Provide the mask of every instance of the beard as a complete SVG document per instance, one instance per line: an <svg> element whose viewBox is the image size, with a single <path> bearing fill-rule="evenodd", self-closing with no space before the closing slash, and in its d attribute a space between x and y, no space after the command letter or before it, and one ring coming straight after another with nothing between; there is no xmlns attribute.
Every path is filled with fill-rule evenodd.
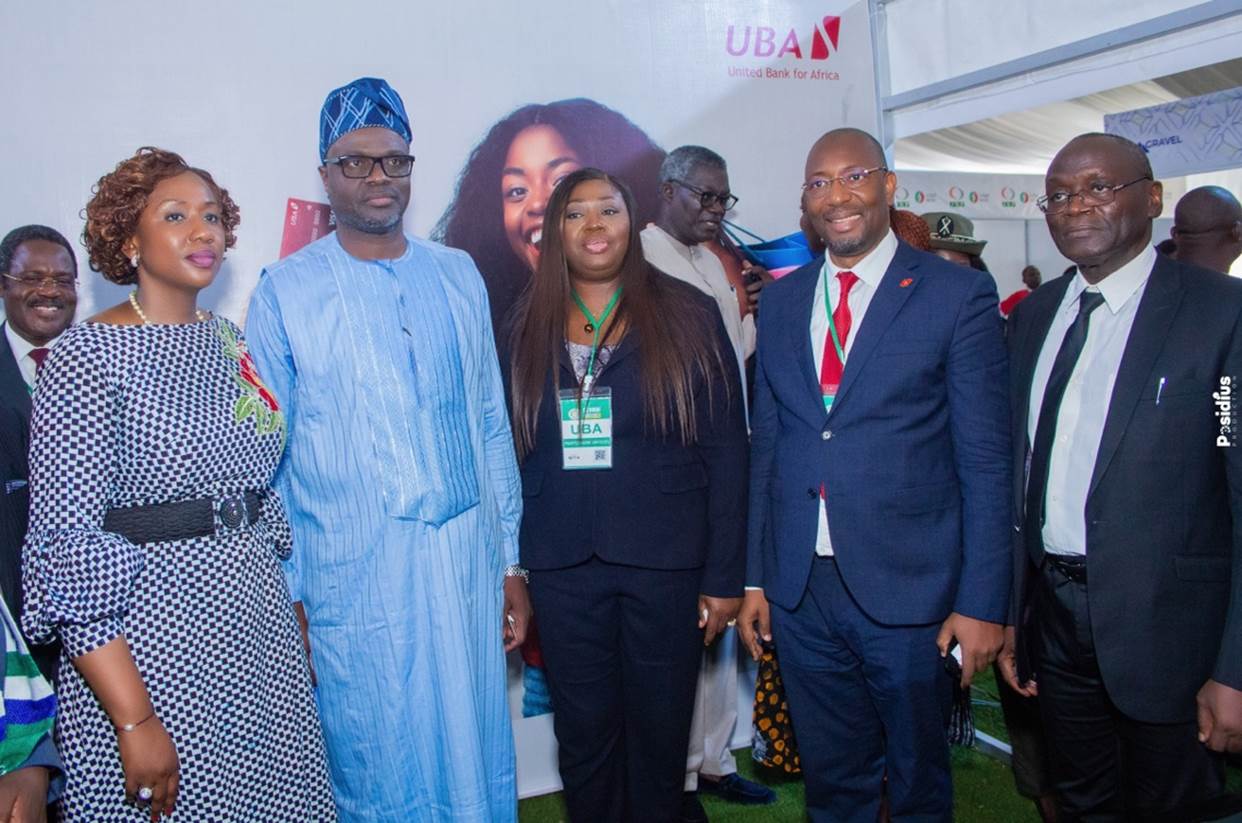
<svg viewBox="0 0 1242 823"><path fill-rule="evenodd" d="M397 211L389 215L381 217L365 217L351 210L336 210L335 214L337 222L362 233L377 235L383 235L388 234L401 225L403 216L402 211Z"/></svg>
<svg viewBox="0 0 1242 823"><path fill-rule="evenodd" d="M850 239L829 240L826 244L831 254L841 257L851 257L867 250L870 240L864 236Z"/></svg>

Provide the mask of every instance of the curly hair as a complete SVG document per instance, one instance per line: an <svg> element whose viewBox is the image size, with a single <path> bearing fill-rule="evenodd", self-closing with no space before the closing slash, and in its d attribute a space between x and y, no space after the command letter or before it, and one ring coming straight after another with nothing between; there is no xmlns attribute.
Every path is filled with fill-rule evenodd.
<svg viewBox="0 0 1242 823"><path fill-rule="evenodd" d="M90 266L112 282L126 286L137 282L137 271L122 250L125 243L133 236L150 194L161 181L188 172L198 175L216 195L221 209L221 220L225 233L225 249L233 247L236 241L234 230L240 221L240 211L226 189L219 186L208 172L188 165L181 156L173 152L149 146L139 148L133 156L119 163L113 171L103 176L92 189L92 196L85 208L86 225L83 234L83 241L88 253Z"/></svg>
<svg viewBox="0 0 1242 823"><path fill-rule="evenodd" d="M533 125L550 125L575 150L584 166L599 168L619 178L635 192L637 209L633 218L640 228L656 217L658 206L658 172L666 153L641 129L622 114L589 98L574 98L543 104L529 104L519 108L495 123L470 155L459 177L454 198L431 233L434 240L469 253L482 274L488 293L494 324L499 328L505 315L532 276L525 263L514 254L504 234L500 181L509 147L520 132Z"/></svg>

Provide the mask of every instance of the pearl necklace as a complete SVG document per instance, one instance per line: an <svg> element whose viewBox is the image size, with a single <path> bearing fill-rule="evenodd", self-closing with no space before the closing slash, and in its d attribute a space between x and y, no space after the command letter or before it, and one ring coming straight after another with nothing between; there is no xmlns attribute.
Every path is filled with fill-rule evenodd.
<svg viewBox="0 0 1242 823"><path fill-rule="evenodd" d="M134 311L141 321L143 325L150 325L149 320L140 306L137 299L137 291L135 288L129 295L129 302ZM195 313L196 317L199 322L207 322L209 317L203 310L195 308Z"/></svg>

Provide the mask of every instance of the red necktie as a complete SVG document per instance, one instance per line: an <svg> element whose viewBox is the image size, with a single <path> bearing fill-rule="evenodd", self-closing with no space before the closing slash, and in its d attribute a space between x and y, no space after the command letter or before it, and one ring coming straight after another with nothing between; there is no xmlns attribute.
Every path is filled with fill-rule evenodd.
<svg viewBox="0 0 1242 823"><path fill-rule="evenodd" d="M29 354L30 358L34 361L36 369L35 373L37 378L43 366L45 360L51 349L44 347L38 347L30 350Z"/></svg>
<svg viewBox="0 0 1242 823"><path fill-rule="evenodd" d="M841 285L839 302L833 313L833 321L842 350L846 347L851 326L852 318L848 302L849 292L859 279L852 271L842 271L836 275ZM843 369L843 363L838 355L832 337L831 329L826 333L820 378L821 393L835 397L840 385Z"/></svg>

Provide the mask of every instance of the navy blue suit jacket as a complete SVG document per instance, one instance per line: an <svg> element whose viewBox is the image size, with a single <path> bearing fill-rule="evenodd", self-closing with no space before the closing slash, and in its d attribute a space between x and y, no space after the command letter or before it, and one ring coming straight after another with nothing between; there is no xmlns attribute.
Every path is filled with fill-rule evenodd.
<svg viewBox="0 0 1242 823"><path fill-rule="evenodd" d="M825 414L809 336L814 291L819 285L820 257L764 290L760 318L753 414L747 585L762 587L768 600L790 610L802 600L814 555L819 516L819 488L824 485L831 540L839 569L853 597L868 616L887 625L926 624L943 620L952 611L986 621L1005 621L1011 576L1008 491L1011 473L1007 391L1007 362L995 283L988 274L949 263L901 243L854 336L832 411Z"/></svg>
<svg viewBox="0 0 1242 823"><path fill-rule="evenodd" d="M651 433L644 417L640 373L642 342L633 331L625 336L597 377L596 386L611 388L613 409L613 468L606 470L563 470L558 405L549 374L540 408L535 447L522 462L523 515L520 536L521 565L531 570L566 568L596 556L611 563L654 569L704 569L700 592L709 596L741 597L745 567L747 438L740 382L735 357L715 304L693 288L661 273L669 289L683 290L701 305L706 326L714 331L724 371L701 376L696 391L698 441L684 446L679 437L661 438ZM561 388L578 385L567 354L562 347L558 369ZM500 350L507 391L509 386L510 359L507 339Z"/></svg>
<svg viewBox="0 0 1242 823"><path fill-rule="evenodd" d="M1235 428L1242 415L1242 281L1159 255L1142 296L1114 383L1084 510L1091 628L1101 676L1111 698L1126 715L1154 723L1192 722L1196 718L1196 693L1209 678L1242 690L1242 441ZM1073 274L1042 285L1016 308L1010 322L1014 464L1012 496L1014 514L1015 610L1019 647L1025 651L1028 580L1043 557L1033 554L1023 531L1025 495L1024 457L1030 408L1033 377L1042 347L1061 343L1045 339ZM1234 431L1224 432L1219 412L1228 405Z"/></svg>

